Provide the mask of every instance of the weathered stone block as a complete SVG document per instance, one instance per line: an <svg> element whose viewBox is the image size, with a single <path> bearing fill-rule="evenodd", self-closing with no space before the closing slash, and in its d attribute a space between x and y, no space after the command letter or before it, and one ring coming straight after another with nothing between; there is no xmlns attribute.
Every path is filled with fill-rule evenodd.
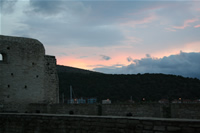
<svg viewBox="0 0 200 133"><path fill-rule="evenodd" d="M153 122L151 121L143 121L142 124L147 125L153 125Z"/></svg>
<svg viewBox="0 0 200 133"><path fill-rule="evenodd" d="M145 125L144 124L144 129L147 130L152 130L153 129L153 125L151 126L147 125L149 126Z"/></svg>
<svg viewBox="0 0 200 133"><path fill-rule="evenodd" d="M115 126L119 128L125 128L126 126L126 124L117 123Z"/></svg>
<svg viewBox="0 0 200 133"><path fill-rule="evenodd" d="M167 129L167 131L181 131L181 128L180 127L168 126Z"/></svg>
<svg viewBox="0 0 200 133"><path fill-rule="evenodd" d="M195 132L195 129L190 127L182 127L182 132L185 133L190 133Z"/></svg>
<svg viewBox="0 0 200 133"><path fill-rule="evenodd" d="M136 127L136 129L143 129L143 126L145 126L141 124L137 124Z"/></svg>
<svg viewBox="0 0 200 133"><path fill-rule="evenodd" d="M154 126L153 130L156 131L165 131L165 126Z"/></svg>
<svg viewBox="0 0 200 133"><path fill-rule="evenodd" d="M127 123L128 120L126 119L119 119L118 123Z"/></svg>
<svg viewBox="0 0 200 133"><path fill-rule="evenodd" d="M140 121L138 120L128 120L128 124L131 125L135 126L136 125L140 123Z"/></svg>
<svg viewBox="0 0 200 133"><path fill-rule="evenodd" d="M144 130L142 133L155 133L152 131Z"/></svg>
<svg viewBox="0 0 200 133"><path fill-rule="evenodd" d="M200 124L190 124L189 127L195 127L200 128Z"/></svg>

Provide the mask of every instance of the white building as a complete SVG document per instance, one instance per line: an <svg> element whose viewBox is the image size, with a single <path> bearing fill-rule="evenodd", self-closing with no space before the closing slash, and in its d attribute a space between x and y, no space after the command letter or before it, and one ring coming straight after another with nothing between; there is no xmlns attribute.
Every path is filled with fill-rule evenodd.
<svg viewBox="0 0 200 133"><path fill-rule="evenodd" d="M111 100L107 99L108 100L102 100L102 104L111 104Z"/></svg>

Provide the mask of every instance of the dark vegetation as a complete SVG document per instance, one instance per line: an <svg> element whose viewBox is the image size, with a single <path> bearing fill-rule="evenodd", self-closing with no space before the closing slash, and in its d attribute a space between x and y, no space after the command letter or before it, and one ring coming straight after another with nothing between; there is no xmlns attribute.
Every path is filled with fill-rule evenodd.
<svg viewBox="0 0 200 133"><path fill-rule="evenodd" d="M60 91L60 95L64 94L66 98L69 98L70 85L72 85L74 91L77 98L83 97L96 97L99 102L104 99L110 99L114 102L122 102L130 100L131 95L134 101L140 101L144 98L150 102L157 101L164 98L165 99L170 99L168 100L177 99L180 97L183 99L190 99L192 100L200 98L200 80L195 78L187 78L180 76L173 75L157 74L141 74L133 75L135 74L129 75L120 75L104 74L75 68L62 66L57 66L58 73L59 79Z"/></svg>

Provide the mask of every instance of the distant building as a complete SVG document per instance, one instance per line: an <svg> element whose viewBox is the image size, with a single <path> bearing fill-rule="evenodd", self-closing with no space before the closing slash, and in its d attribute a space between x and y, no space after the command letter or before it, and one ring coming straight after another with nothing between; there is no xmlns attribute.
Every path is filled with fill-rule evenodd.
<svg viewBox="0 0 200 133"><path fill-rule="evenodd" d="M70 104L75 104L75 100L73 99L69 100L67 100L67 103Z"/></svg>
<svg viewBox="0 0 200 133"><path fill-rule="evenodd" d="M159 103L169 103L169 100L167 99L162 99L157 102Z"/></svg>
<svg viewBox="0 0 200 133"><path fill-rule="evenodd" d="M97 99L95 98L84 98L80 97L82 98L77 98L69 100L67 100L67 103L70 104L93 104L97 102Z"/></svg>
<svg viewBox="0 0 200 133"><path fill-rule="evenodd" d="M173 103L181 103L181 100L174 99L172 102Z"/></svg>
<svg viewBox="0 0 200 133"><path fill-rule="evenodd" d="M195 103L189 99L183 99L182 103Z"/></svg>
<svg viewBox="0 0 200 133"><path fill-rule="evenodd" d="M136 102L132 100L128 100L128 103L134 103Z"/></svg>
<svg viewBox="0 0 200 133"><path fill-rule="evenodd" d="M102 100L102 104L111 104L111 100L107 99L108 100Z"/></svg>
<svg viewBox="0 0 200 133"><path fill-rule="evenodd" d="M97 102L97 99L95 98L91 98L87 99L87 101L88 104L93 104Z"/></svg>
<svg viewBox="0 0 200 133"><path fill-rule="evenodd" d="M200 99L197 99L192 102L194 103L200 103Z"/></svg>
<svg viewBox="0 0 200 133"><path fill-rule="evenodd" d="M79 99L77 99L77 104L86 104L86 99L83 99L82 97Z"/></svg>
<svg viewBox="0 0 200 133"><path fill-rule="evenodd" d="M171 102L174 103L200 103L200 99L192 100L188 99L184 99L178 98L180 99L175 99Z"/></svg>

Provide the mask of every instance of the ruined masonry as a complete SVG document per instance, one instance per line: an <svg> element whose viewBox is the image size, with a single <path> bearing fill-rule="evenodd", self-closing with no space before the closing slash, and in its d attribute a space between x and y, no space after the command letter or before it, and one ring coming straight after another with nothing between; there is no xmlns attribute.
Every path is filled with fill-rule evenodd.
<svg viewBox="0 0 200 133"><path fill-rule="evenodd" d="M45 55L45 50L43 44L37 40L28 38L16 37L6 36L0 35L0 94L0 112L24 112L27 110L29 103L46 103L44 104L58 103L59 98L58 77L56 69L56 61L55 56L51 56Z"/></svg>

